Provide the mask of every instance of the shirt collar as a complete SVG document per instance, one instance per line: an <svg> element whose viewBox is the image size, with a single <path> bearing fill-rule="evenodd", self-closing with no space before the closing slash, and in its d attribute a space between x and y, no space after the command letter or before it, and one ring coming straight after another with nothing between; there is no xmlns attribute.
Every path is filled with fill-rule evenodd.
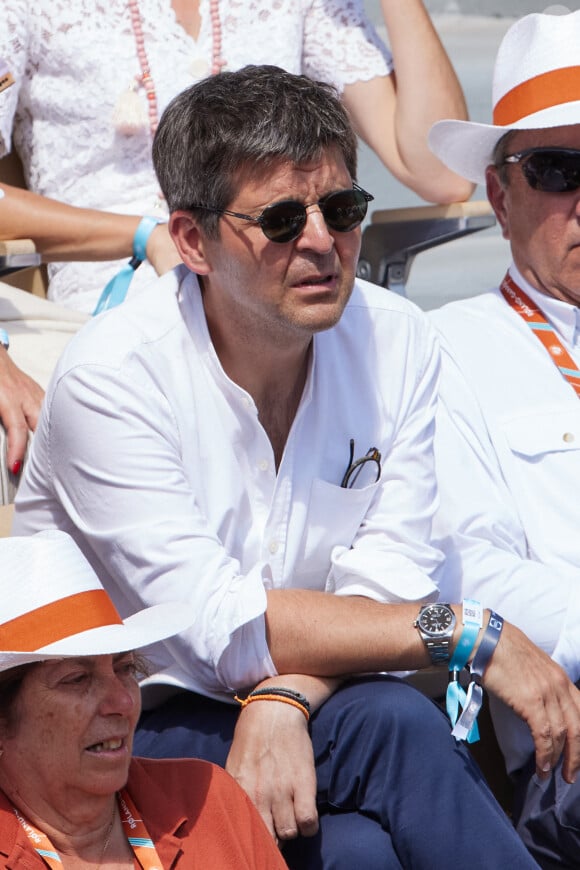
<svg viewBox="0 0 580 870"><path fill-rule="evenodd" d="M577 306L543 293L532 286L523 277L513 262L509 270L511 276L518 286L527 293L532 300L541 310L558 335L570 346L576 345L580 340L580 311Z"/></svg>

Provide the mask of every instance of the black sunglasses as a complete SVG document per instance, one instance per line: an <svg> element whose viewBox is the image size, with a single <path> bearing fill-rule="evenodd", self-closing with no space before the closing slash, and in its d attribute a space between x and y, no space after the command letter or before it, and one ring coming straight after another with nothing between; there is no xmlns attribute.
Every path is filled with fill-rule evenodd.
<svg viewBox="0 0 580 870"><path fill-rule="evenodd" d="M353 187L327 194L316 202L306 204L293 200L286 200L269 205L256 217L245 214L203 205L192 206L192 210L198 208L246 220L259 224L264 235L271 241L278 243L286 243L297 239L303 231L307 220L307 208L317 204L321 211L326 224L330 229L339 232L350 232L360 225L366 216L368 203L374 199L372 195L353 183Z"/></svg>
<svg viewBox="0 0 580 870"><path fill-rule="evenodd" d="M573 191L580 188L580 150L554 147L540 147L527 149L512 155L506 156L503 162L507 164L521 163L522 172L528 184L532 189L544 192L556 193Z"/></svg>

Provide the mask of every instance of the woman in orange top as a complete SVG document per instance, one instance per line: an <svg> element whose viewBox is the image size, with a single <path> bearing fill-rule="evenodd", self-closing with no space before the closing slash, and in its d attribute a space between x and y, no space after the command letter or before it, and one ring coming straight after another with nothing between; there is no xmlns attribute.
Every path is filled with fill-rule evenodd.
<svg viewBox="0 0 580 870"><path fill-rule="evenodd" d="M286 867L276 845L246 794L224 770L202 761L131 759L133 733L141 709L137 676L142 664L134 649L184 629L192 620L186 605L163 605L143 610L123 622L87 562L68 535L52 531L25 538L9 538L0 540L0 558L5 576L11 580L11 593L0 599L0 867L25 870L89 868L161 870L171 868L237 870L279 870Z"/></svg>

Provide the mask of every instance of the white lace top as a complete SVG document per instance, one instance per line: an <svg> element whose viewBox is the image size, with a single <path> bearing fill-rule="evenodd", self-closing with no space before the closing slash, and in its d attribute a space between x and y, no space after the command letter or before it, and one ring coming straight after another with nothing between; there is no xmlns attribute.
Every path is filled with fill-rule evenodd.
<svg viewBox="0 0 580 870"><path fill-rule="evenodd" d="M151 138L148 128L132 136L117 132L111 120L118 98L140 71L128 4L125 0L2 0L3 20L0 29L0 57L5 60L17 83L0 94L0 156L8 152L12 135L23 162L29 189L71 204L133 214L151 214L158 194L150 156ZM228 69L236 69L248 63L271 63L333 83L341 91L346 84L391 72L390 55L365 16L361 0L219 0L223 58ZM174 95L192 82L206 62L209 68L212 52L209 0L200 0L201 30L197 44L178 23L169 0L140 0L145 44L161 112ZM73 308L91 311L108 278L119 268L119 263L68 263L52 267L50 297ZM130 292L151 278L152 269L145 263L137 272Z"/></svg>

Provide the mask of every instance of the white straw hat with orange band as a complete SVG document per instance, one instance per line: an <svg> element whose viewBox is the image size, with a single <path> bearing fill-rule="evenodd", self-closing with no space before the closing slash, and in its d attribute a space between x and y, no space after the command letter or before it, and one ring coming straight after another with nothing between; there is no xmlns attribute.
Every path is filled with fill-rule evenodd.
<svg viewBox="0 0 580 870"><path fill-rule="evenodd" d="M72 656L91 656L120 653L140 648L178 633L193 624L194 614L184 602L155 605L122 620L94 571L70 536L61 531L46 531L27 537L0 538L0 561L3 591L0 600L0 672L25 663Z"/></svg>
<svg viewBox="0 0 580 870"><path fill-rule="evenodd" d="M495 147L500 138L510 130L525 129L542 129L569 125L580 124L580 11L564 14L530 14L515 22L506 33L498 51L494 72L492 95L493 109L493 124L489 125L479 123L453 120L442 120L433 125L429 134L429 147L444 164L461 176L478 183L485 182L485 169L492 161Z"/></svg>

